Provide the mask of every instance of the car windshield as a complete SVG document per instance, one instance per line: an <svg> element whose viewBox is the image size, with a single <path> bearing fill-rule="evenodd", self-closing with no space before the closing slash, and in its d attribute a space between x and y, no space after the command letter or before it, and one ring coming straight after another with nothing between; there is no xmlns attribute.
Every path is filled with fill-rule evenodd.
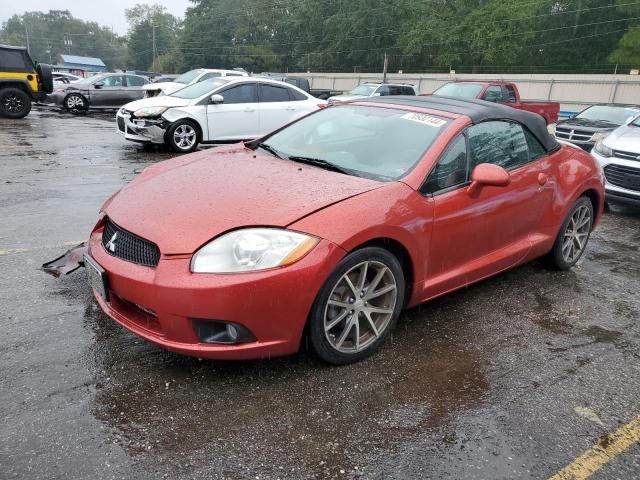
<svg viewBox="0 0 640 480"><path fill-rule="evenodd" d="M350 91L350 94L355 95L365 96L369 96L374 92L377 87L376 85L359 85L359 86L355 88Z"/></svg>
<svg viewBox="0 0 640 480"><path fill-rule="evenodd" d="M93 84L98 82L101 81L109 75L107 74L98 74L88 78L82 79L79 83L89 84Z"/></svg>
<svg viewBox="0 0 640 480"><path fill-rule="evenodd" d="M187 86L169 95L170 96L185 99L195 99L207 94L228 82L228 80L221 78L214 78Z"/></svg>
<svg viewBox="0 0 640 480"><path fill-rule="evenodd" d="M476 98L483 88L483 85L471 83L461 83L451 82L453 83L448 83L442 86L432 93L433 95L442 96L466 98Z"/></svg>
<svg viewBox="0 0 640 480"><path fill-rule="evenodd" d="M173 81L177 83L188 84L195 80L197 76L201 73L201 70L195 69L197 70L192 70L185 73L181 75L174 80Z"/></svg>
<svg viewBox="0 0 640 480"><path fill-rule="evenodd" d="M324 109L297 122L265 139L263 143L283 157L303 157L327 162L340 169L357 176L385 181L398 179L406 175L416 164L450 122L448 119L433 115L378 107L344 105Z"/></svg>
<svg viewBox="0 0 640 480"><path fill-rule="evenodd" d="M597 105L588 108L577 115L576 118L582 118L590 120L602 120L619 125L623 125L629 120L639 115L640 113L640 107L638 108L621 106L615 106Z"/></svg>

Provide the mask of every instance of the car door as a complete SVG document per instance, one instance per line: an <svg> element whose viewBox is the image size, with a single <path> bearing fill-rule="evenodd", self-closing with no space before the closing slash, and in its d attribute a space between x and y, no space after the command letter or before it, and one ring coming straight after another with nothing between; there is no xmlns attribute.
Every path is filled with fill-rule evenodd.
<svg viewBox="0 0 640 480"><path fill-rule="evenodd" d="M121 106L126 103L126 86L125 75L120 75L116 74L105 77L100 81L93 84L89 92L91 105L98 107L108 107Z"/></svg>
<svg viewBox="0 0 640 480"><path fill-rule="evenodd" d="M523 127L519 124L505 121L490 121L471 126L451 143L430 174L423 188L423 193L432 196L434 203L434 225L427 268L428 276L426 287L427 297L438 295L506 269L523 260L531 250L531 235L539 229L542 216L551 206L552 198L545 189L538 158L531 156ZM504 168L510 173L511 183L505 187L484 186L476 196L470 194L468 187L474 167L481 163L492 163Z"/></svg>
<svg viewBox="0 0 640 480"><path fill-rule="evenodd" d="M260 131L261 135L271 132L285 125L299 116L297 112L301 109L300 100L292 100L291 89L283 85L261 83L259 86L259 113Z"/></svg>
<svg viewBox="0 0 640 480"><path fill-rule="evenodd" d="M116 105L120 106L133 101L141 99L144 97L144 91L142 88L142 86L150 82L143 77L135 75L126 75L126 84L125 91L126 97L121 105Z"/></svg>
<svg viewBox="0 0 640 480"><path fill-rule="evenodd" d="M260 134L259 123L257 87L255 83L237 83L216 93L222 95L225 100L220 104L210 104L206 106L207 113L208 141L250 139L257 138Z"/></svg>
<svg viewBox="0 0 640 480"><path fill-rule="evenodd" d="M503 95L501 86L497 85L489 85L482 96L482 100L498 103L503 103Z"/></svg>

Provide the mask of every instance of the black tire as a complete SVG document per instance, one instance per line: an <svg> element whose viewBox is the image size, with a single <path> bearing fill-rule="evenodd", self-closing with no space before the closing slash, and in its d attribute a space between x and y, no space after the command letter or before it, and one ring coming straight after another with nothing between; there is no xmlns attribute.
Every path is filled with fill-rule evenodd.
<svg viewBox="0 0 640 480"><path fill-rule="evenodd" d="M31 99L27 93L18 88L13 88L0 88L0 115L8 118L17 119L26 117L31 110L32 104Z"/></svg>
<svg viewBox="0 0 640 480"><path fill-rule="evenodd" d="M404 304L405 290L405 281L401 265L397 258L385 249L376 247L367 247L351 253L340 262L321 288L315 300L310 313L308 329L310 344L315 354L325 362L335 365L342 365L359 361L373 354L385 340L393 329L396 323ZM343 327L341 322L335 325L338 330L329 330L325 334L325 313L329 313L329 300L335 301L336 290L347 283L341 283L344 275L351 272L355 275L354 269L365 262L374 262L367 265L373 265L369 274L374 275L381 270L374 270L381 265L385 266L395 282L395 303L392 309L388 298L389 305L384 306L392 312L389 317L383 317L380 327L384 328L375 335L364 313L355 313L356 320L352 321L352 314L346 309L342 310L347 316ZM369 335L368 343L358 351L348 352L340 351L333 342L338 343L337 337L341 337L347 327L359 335L362 327L365 335ZM355 303L353 308L361 308L367 298L366 294L360 301ZM346 336L352 344L355 340L353 333L347 332ZM348 322L358 322L358 328L354 329ZM361 285L357 285L358 278L353 285L358 289ZM371 306L380 308L380 304ZM349 298L346 302L354 303ZM335 319L341 315L336 313ZM358 270L358 277L362 270ZM349 294L345 287L345 294ZM340 309L345 307L332 307ZM366 279L361 284L366 284Z"/></svg>
<svg viewBox="0 0 640 480"><path fill-rule="evenodd" d="M41 91L45 93L53 93L53 76L51 66L47 64L43 64L39 63L36 68L36 70L40 78Z"/></svg>
<svg viewBox="0 0 640 480"><path fill-rule="evenodd" d="M200 130L194 121L187 119L182 119L175 122L170 126L165 135L165 143L172 151L179 153L189 153L195 151L201 140ZM183 137L184 141L179 142L178 137L182 129L185 133ZM191 141L191 136L193 133L193 141Z"/></svg>
<svg viewBox="0 0 640 480"><path fill-rule="evenodd" d="M64 98L63 103L63 108L73 113L83 112L87 111L88 107L88 102L86 98L82 94L76 93L71 93Z"/></svg>
<svg viewBox="0 0 640 480"><path fill-rule="evenodd" d="M592 203L588 197L582 196L576 202L569 212L562 224L552 249L548 256L548 260L551 267L560 270L568 270L576 264L583 254L588 243L594 219L594 211ZM584 233L580 233L584 236L584 243L575 256L567 258L563 251L567 244L568 229L574 216L581 208L588 212L589 221L584 227ZM570 239L570 244L574 243L579 240Z"/></svg>

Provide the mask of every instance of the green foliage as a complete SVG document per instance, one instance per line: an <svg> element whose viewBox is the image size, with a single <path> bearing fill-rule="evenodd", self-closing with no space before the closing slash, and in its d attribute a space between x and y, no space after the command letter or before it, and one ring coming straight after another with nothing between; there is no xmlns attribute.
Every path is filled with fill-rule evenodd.
<svg viewBox="0 0 640 480"><path fill-rule="evenodd" d="M613 51L609 57L610 62L618 64L630 64L640 66L640 28L630 28L620 40L618 48Z"/></svg>
<svg viewBox="0 0 640 480"><path fill-rule="evenodd" d="M136 4L133 8L125 10L125 14L130 27L128 38L129 64L130 68L144 70L160 70L165 67L171 70L163 70L167 73L178 69L180 62L179 57L173 57L174 49L176 45L179 26L178 18L167 12L165 7L157 5ZM155 53L154 49L154 35L155 37ZM158 63L161 57L162 63Z"/></svg>
<svg viewBox="0 0 640 480"><path fill-rule="evenodd" d="M47 13L37 12L28 12L22 15L15 15L7 20L0 30L0 43L21 46L27 46L27 31L31 56L37 61L55 64L59 63L59 55L67 53L76 55L98 57L104 61L108 68L124 68L126 61L126 48L123 38L113 34L111 30L94 22L86 22L75 18L66 10L52 10Z"/></svg>

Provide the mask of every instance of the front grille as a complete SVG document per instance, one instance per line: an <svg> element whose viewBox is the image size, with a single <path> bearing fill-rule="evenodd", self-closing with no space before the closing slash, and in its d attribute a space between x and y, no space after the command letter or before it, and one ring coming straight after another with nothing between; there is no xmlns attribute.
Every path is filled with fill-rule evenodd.
<svg viewBox="0 0 640 480"><path fill-rule="evenodd" d="M120 117L117 117L117 121L118 129L123 132L125 132L125 123L124 118Z"/></svg>
<svg viewBox="0 0 640 480"><path fill-rule="evenodd" d="M573 140L585 142L591 140L594 133L589 131L574 129L569 128L557 127L555 132L555 136L560 139L567 140Z"/></svg>
<svg viewBox="0 0 640 480"><path fill-rule="evenodd" d="M624 151L614 150L613 153L615 157L623 159L632 160L640 160L640 154Z"/></svg>
<svg viewBox="0 0 640 480"><path fill-rule="evenodd" d="M610 164L605 167L604 170L606 179L610 184L627 189L640 192L640 169L618 165Z"/></svg>
<svg viewBox="0 0 640 480"><path fill-rule="evenodd" d="M154 267L158 264L160 256L159 248L155 244L121 228L109 220L108 218L105 223L102 239L102 244L106 251L111 255L122 259L126 261L142 265Z"/></svg>

